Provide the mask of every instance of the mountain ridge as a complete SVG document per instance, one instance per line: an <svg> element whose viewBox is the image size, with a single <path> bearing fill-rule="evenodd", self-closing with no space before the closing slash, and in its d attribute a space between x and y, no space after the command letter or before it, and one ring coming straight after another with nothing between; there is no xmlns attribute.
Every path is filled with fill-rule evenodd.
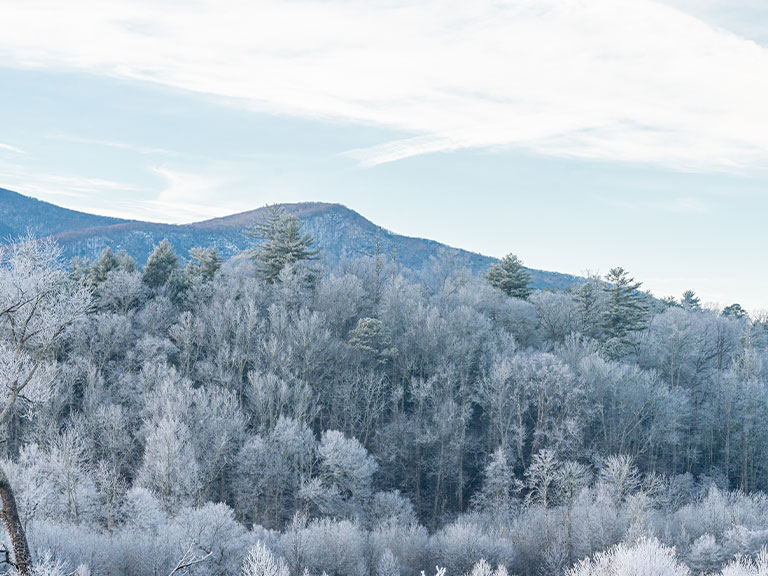
<svg viewBox="0 0 768 576"><path fill-rule="evenodd" d="M19 236L28 229L39 236L51 237L59 243L66 258L82 257L93 259L106 247L126 250L139 264L143 264L155 244L167 237L179 254L184 257L194 246L215 246L225 258L238 254L250 245L242 230L258 220L265 214L266 206L221 217L185 224L157 223L100 216L65 208L0 187L0 231L5 244L11 236ZM396 254L398 264L415 271L421 271L444 250L452 251L473 274L480 275L497 259L477 253L452 247L430 239L400 235L380 227L357 212L341 204L322 202L281 203L287 213L297 216L304 222L305 230L316 238L327 264L333 268L346 258L374 253L377 244L384 253ZM533 287L563 289L580 280L577 276L529 268ZM27 228L21 228L26 220Z"/></svg>

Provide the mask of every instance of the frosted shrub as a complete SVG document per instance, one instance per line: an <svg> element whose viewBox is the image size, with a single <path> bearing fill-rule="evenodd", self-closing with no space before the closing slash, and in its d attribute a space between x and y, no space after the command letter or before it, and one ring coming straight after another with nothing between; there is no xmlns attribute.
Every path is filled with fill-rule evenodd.
<svg viewBox="0 0 768 576"><path fill-rule="evenodd" d="M376 576L400 576L400 568L397 560L390 550L387 549L379 558L376 564L375 571Z"/></svg>
<svg viewBox="0 0 768 576"><path fill-rule="evenodd" d="M85 526L74 526L70 524L55 524L45 521L38 521L31 525L28 534L33 550L47 550L68 567L67 573L71 572L72 567L86 562L92 574L100 576L142 576L161 572L179 558L171 558L176 552L169 550L165 542L150 534L122 531L111 534L97 533Z"/></svg>
<svg viewBox="0 0 768 576"><path fill-rule="evenodd" d="M488 535L479 525L464 520L460 520L439 531L433 539L433 552L436 562L445 567L450 574L467 574L476 563L483 559L496 564L508 564L515 556L509 541Z"/></svg>
<svg viewBox="0 0 768 576"><path fill-rule="evenodd" d="M78 566L74 571L70 570L66 570L63 562L54 559L50 553L46 552L33 566L31 571L28 576L91 576L91 573L87 566L83 565ZM17 576L19 573L15 570L8 575L11 576Z"/></svg>
<svg viewBox="0 0 768 576"><path fill-rule="evenodd" d="M417 576L422 567L427 564L429 547L429 535L424 527L414 523L405 525L391 520L381 524L375 528L370 537L373 545L379 548L391 551L399 563L400 572L402 576Z"/></svg>
<svg viewBox="0 0 768 576"><path fill-rule="evenodd" d="M482 559L473 566L469 576L509 576L505 565L497 566L495 570L492 567L485 559Z"/></svg>
<svg viewBox="0 0 768 576"><path fill-rule="evenodd" d="M726 566L721 572L721 576L768 576L768 548L763 548L759 553L755 559L750 559L741 557Z"/></svg>
<svg viewBox="0 0 768 576"><path fill-rule="evenodd" d="M631 546L622 543L604 552L600 552L591 558L584 559L567 572L567 576L690 576L690 570L676 559L674 549L661 545L656 539L644 539Z"/></svg>
<svg viewBox="0 0 768 576"><path fill-rule="evenodd" d="M335 521L326 518L313 521L304 527L297 521L283 536L280 543L280 550L288 560L292 571L298 573L307 568L311 574L320 574L324 572L336 576L361 576L368 573L368 567L365 560L366 538L358 525L347 520Z"/></svg>
<svg viewBox="0 0 768 576"><path fill-rule="evenodd" d="M416 517L413 506L409 499L403 496L398 490L384 492L378 492L374 495L369 516L372 524L375 525L384 522L393 521L406 526L416 522Z"/></svg>
<svg viewBox="0 0 768 576"><path fill-rule="evenodd" d="M695 540L689 552L687 564L694 570L699 571L712 571L722 564L724 553L722 546L718 545L716 538L708 533Z"/></svg>

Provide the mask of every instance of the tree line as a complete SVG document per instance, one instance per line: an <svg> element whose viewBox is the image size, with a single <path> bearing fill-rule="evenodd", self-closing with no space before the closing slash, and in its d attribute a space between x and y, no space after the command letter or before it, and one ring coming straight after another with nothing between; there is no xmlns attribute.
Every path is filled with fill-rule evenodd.
<svg viewBox="0 0 768 576"><path fill-rule="evenodd" d="M2 380L0 490L9 544L4 556L9 570L28 575L34 570L104 574L261 574L267 565L276 574L409 576L436 564L455 574L502 570L520 573L565 573L581 559L619 544L673 546L690 569L716 570L738 554L757 554L768 533L765 496L768 462L765 318L751 318L737 304L721 310L704 308L692 290L675 299L655 299L621 267L560 292L535 290L521 261L511 254L492 266L484 278L473 278L450 251L433 258L423 272L404 270L382 252L348 258L331 270L297 219L276 208L246 232L254 241L252 249L224 262L213 248L198 248L182 259L166 240L157 245L144 266L107 247L96 260L62 263L56 245L28 237L2 249L0 272L0 376Z"/></svg>

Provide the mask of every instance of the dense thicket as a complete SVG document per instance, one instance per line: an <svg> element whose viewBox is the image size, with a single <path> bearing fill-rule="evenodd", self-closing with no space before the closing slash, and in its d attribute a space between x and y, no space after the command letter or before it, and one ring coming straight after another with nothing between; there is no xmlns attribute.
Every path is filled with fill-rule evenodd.
<svg viewBox="0 0 768 576"><path fill-rule="evenodd" d="M738 554L755 554L768 539L768 396L765 370L767 323L744 315L703 309L693 293L678 302L652 300L622 269L611 270L611 284L593 277L565 292L535 292L522 301L465 272L448 254L420 276L396 268L385 255L349 259L333 270L322 269L322 262L290 261L268 278L245 256L222 264L213 251L197 250L187 266L162 244L142 271L124 254L105 253L96 263L77 262L72 273L93 291L93 305L50 348L40 352L52 392L14 405L2 446L2 466L15 489L20 514L41 571L80 567L83 574L169 574L186 552L192 574L303 574L405 576L437 564L451 574L560 573L591 554L625 542L614 554L664 545L676 546L677 559L694 570L715 570ZM4 362L12 333L2 326ZM584 563L573 574L592 574Z"/></svg>

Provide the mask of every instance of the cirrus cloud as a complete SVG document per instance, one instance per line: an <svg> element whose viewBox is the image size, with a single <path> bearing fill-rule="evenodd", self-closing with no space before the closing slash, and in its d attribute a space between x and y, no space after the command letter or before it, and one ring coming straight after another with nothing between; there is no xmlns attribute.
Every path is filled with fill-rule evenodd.
<svg viewBox="0 0 768 576"><path fill-rule="evenodd" d="M368 166L422 154L461 149L517 148L548 155L610 161L646 163L689 171L739 171L768 167L768 49L671 6L649 0L427 0L409 3L396 0L258 1L199 1L187 4L170 1L31 0L23 3L4 2L0 31L0 59L9 66L78 71L151 82L219 97L233 104L265 112L383 126L404 132L405 138L347 153Z"/></svg>

